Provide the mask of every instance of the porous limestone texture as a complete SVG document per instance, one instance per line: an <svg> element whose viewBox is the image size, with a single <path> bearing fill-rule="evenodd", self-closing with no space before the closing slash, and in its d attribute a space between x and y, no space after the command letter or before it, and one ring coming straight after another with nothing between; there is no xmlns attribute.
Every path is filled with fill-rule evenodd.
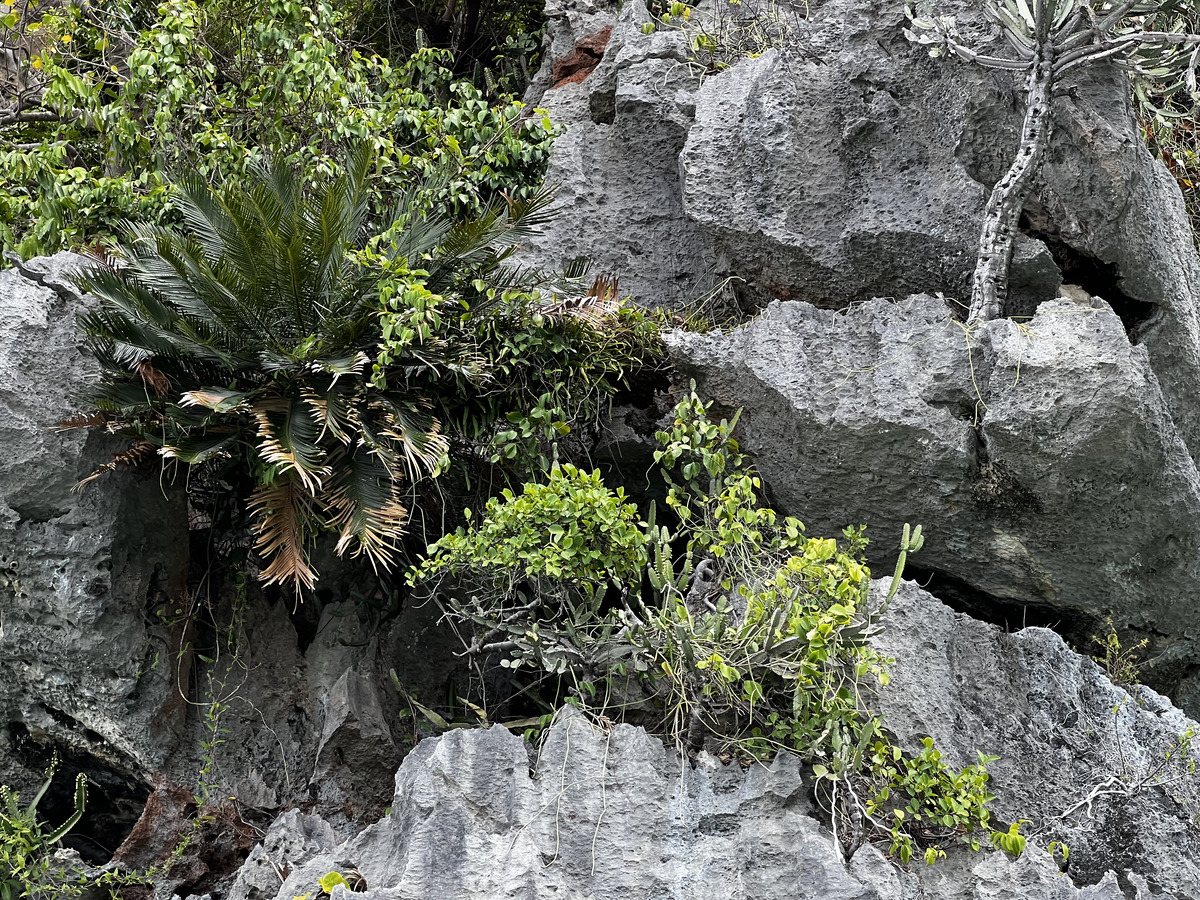
<svg viewBox="0 0 1200 900"><path fill-rule="evenodd" d="M1197 726L1156 693L1140 688L1132 696L1109 683L1093 662L1074 653L1054 634L1038 627L1013 635L958 615L909 582L888 611L877 649L896 657L893 681L876 699L890 726L909 747L931 733L953 765L975 763L975 747L1005 757L992 768L999 821L1028 818L1029 850L1017 861L1002 853L953 847L944 862L903 870L868 843L844 861L810 796L808 777L794 756L745 770L703 753L692 763L641 730L625 725L604 729L569 708L561 712L537 753L505 728L455 731L421 742L397 772L390 814L341 843L317 818L289 812L277 820L236 878L230 900L289 900L310 890L326 872L354 873L366 885L365 900L549 897L769 900L915 900L919 898L1025 898L1110 900L1200 896L1200 837L1190 820L1200 793L1194 776L1186 779L1188 753L1146 780L1177 736ZM1053 840L1068 840L1071 863L1065 875L1044 848ZM1078 804L1096 788L1107 791L1090 810Z"/></svg>
<svg viewBox="0 0 1200 900"><path fill-rule="evenodd" d="M979 614L990 615L997 601L1040 624L1055 624L1085 642L1109 614L1122 634L1145 635L1153 642L1147 676L1169 686L1197 662L1200 612L1192 600L1200 591L1200 480L1144 347L1130 345L1119 318L1108 308L1081 307L1068 300L1048 301L1025 326L1001 319L969 333L949 316L938 298L917 295L901 302L874 299L836 312L801 302L774 302L756 320L728 334L672 332L666 339L680 378L696 378L699 393L727 413L743 407L738 433L779 507L801 518L813 534L837 534L845 525L867 525L873 564L890 565L904 523L922 524L928 537L914 564L969 588Z"/></svg>
<svg viewBox="0 0 1200 900"><path fill-rule="evenodd" d="M886 614L883 631L873 640L877 650L894 659L889 686L878 691L874 704L903 747L919 751L922 737L931 736L948 764L959 767L975 763L978 751L1001 758L988 766L996 799L991 807L1001 821L1029 820L1025 830L1038 845L1061 840L1070 848L1069 873L1079 884L1100 881L1107 870L1139 873L1153 890L1167 890L1179 897L1200 898L1200 774L1192 770L1200 756L1187 737L1200 727L1158 694L1142 685L1115 686L1093 659L1074 653L1055 632L1036 626L1010 633L953 611L914 584L906 581Z"/></svg>
<svg viewBox="0 0 1200 900"><path fill-rule="evenodd" d="M64 277L83 260L65 253L24 266L25 275L11 269L0 272L0 530L0 782L27 789L41 782L42 755L30 747L57 745L72 764L91 758L118 782L159 766L179 732L181 699L168 658L169 630L155 625L152 611L167 596L179 596L189 560L185 510L179 497L161 485L156 473L114 472L80 492L75 485L128 444L91 429L55 430L62 421L85 411L78 396L97 373L96 363L82 351L75 319L88 303L70 288ZM95 806L105 806L105 778L94 778Z"/></svg>
<svg viewBox="0 0 1200 900"><path fill-rule="evenodd" d="M795 7L745 0L737 14L787 20L791 34L779 46L717 72L706 72L685 31L660 25L646 36L646 8L637 0L623 6L602 62L584 82L530 93L569 129L552 150L548 180L561 186L559 221L527 248L528 261L555 266L582 254L621 278L621 290L644 305L677 307L732 292L742 308L795 298L837 308L866 299L941 292L965 310L984 202L1016 151L1024 101L1020 79L955 58L936 59L904 37L904 5L876 0L834 0ZM1183 440L1200 447L1200 269L1180 191L1166 169L1145 150L1132 112L1126 78L1113 67L1096 64L1070 72L1057 92L1047 158L1026 207L1016 250L1008 315L1029 315L1065 281L1102 297L1118 311L1134 342L1144 345ZM985 20L975 0L946 0L937 12L954 17L965 36L989 52L1006 53L996 26ZM547 0L551 19L588 29L573 2ZM569 43L556 37L547 53L549 59Z"/></svg>
<svg viewBox="0 0 1200 900"><path fill-rule="evenodd" d="M388 800L377 784L392 777L403 755L397 733L413 728L401 724L402 701L390 682L390 668L412 695L427 699L444 696L462 664L453 654L461 648L452 630L436 627L441 613L434 604L412 602L384 623L379 621L380 610L367 599L322 602L317 596L306 601L312 608L295 614L287 601L270 602L251 588L248 602L237 620L236 654L224 653L212 663L198 662L197 706L164 769L182 783L194 784L203 766L213 796L233 796L253 808L276 809L300 802L312 803L337 828L374 819ZM210 696L223 700L220 740L211 748L213 723L203 714ZM330 590L344 595L350 591L338 583L331 562L321 566Z"/></svg>
<svg viewBox="0 0 1200 900"><path fill-rule="evenodd" d="M547 110L553 122L568 128L554 143L545 181L557 189L553 226L527 240L522 259L542 266L561 267L582 256L590 260L596 272L619 275L621 294L630 294L647 306L678 306L710 290L716 282L718 265L707 235L685 217L678 159L694 114L692 95L701 78L688 64L688 42L680 32L642 33L642 24L652 21L642 0L628 0L617 16L601 5L581 7L575 2L547 4L551 33L544 71L549 71L560 45L568 49L589 31L615 23L601 63L584 81L546 88L536 80L526 100Z"/></svg>

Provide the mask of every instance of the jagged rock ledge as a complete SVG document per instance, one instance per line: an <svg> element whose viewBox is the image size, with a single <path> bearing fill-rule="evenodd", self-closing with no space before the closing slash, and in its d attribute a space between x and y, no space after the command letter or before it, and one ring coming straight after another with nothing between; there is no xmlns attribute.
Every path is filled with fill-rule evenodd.
<svg viewBox="0 0 1200 900"><path fill-rule="evenodd" d="M311 891L327 872L356 873L365 883L364 899L546 897L796 900L906 900L914 898L1006 897L1105 900L1200 896L1200 842L1189 817L1198 795L1194 783L1136 784L1181 732L1195 725L1148 688L1130 694L1108 682L1093 662L1074 653L1052 632L1035 627L1014 635L953 612L909 582L893 605L882 650L897 657L893 683L882 702L891 728L910 745L929 730L954 761L980 748L1010 755L994 767L1000 815L1029 817L1040 834L1018 861L998 852L955 852L935 867L902 870L869 843L843 863L794 756L744 771L705 754L693 766L640 729L622 725L605 731L571 709L562 711L534 760L525 741L502 728L454 731L420 743L399 768L389 815L342 843L321 819L292 810L278 819L237 876L231 900L289 899ZM1090 808L1078 803L1113 774L1129 776L1129 791L1099 795ZM1044 848L1055 836L1071 844L1071 870L1065 875Z"/></svg>

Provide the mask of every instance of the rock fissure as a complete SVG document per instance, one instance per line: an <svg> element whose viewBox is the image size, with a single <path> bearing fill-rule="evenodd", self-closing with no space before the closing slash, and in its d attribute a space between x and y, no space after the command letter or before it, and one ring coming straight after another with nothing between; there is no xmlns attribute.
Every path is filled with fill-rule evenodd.
<svg viewBox="0 0 1200 900"><path fill-rule="evenodd" d="M1160 310L1156 304L1130 297L1122 288L1119 267L1114 263L1107 263L1086 252L1075 249L1064 240L1060 229L1044 212L1032 214L1026 211L1021 220L1022 233L1040 242L1047 248L1060 272L1063 284L1060 293L1083 307L1092 306L1094 297L1106 302L1120 318L1132 344L1139 344L1143 330Z"/></svg>

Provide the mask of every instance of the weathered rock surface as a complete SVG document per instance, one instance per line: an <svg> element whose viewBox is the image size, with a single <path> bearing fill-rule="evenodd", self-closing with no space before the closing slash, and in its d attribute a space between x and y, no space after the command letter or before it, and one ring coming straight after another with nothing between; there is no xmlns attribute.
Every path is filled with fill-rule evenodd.
<svg viewBox="0 0 1200 900"><path fill-rule="evenodd" d="M283 602L269 603L253 595L237 623L237 653L198 666L197 706L164 769L184 783L204 783L215 799L235 795L242 804L261 809L276 809L300 802L313 803L338 829L375 818L388 801L377 785L392 778L403 755L398 735L401 701L390 683L389 669L395 668L401 683L417 697L445 697L449 680L459 672L457 638L447 629L434 628L440 612L431 604L406 608L387 623L372 622L370 607L350 601L328 602L317 614L307 641ZM218 723L205 713L213 699L222 704Z"/></svg>
<svg viewBox="0 0 1200 900"><path fill-rule="evenodd" d="M797 298L833 308L874 297L939 292L963 302L968 295L983 204L1014 153L1023 110L1020 84L960 60L935 60L903 37L903 7L874 0L830 0L791 20L792 36L778 48L697 81L698 57L680 31L660 28L647 37L639 28L648 19L641 3L625 4L601 64L582 84L530 94L570 128L551 154L550 180L562 185L560 221L529 248L529 259L554 266L581 254L622 277L621 287L642 304L674 306L696 301L731 275L742 305ZM1013 268L1009 315L1028 315L1066 280L1106 299L1119 312L1134 341L1146 346L1172 416L1189 446L1200 447L1200 270L1180 192L1165 168L1144 150L1130 107L1124 75L1095 65L1076 71L1057 95L1050 151L1027 210ZM939 6L939 14L955 14L963 31L986 43L991 28L969 0ZM546 8L554 21L584 22L576 7L551 0ZM554 38L547 57L570 50L565 38Z"/></svg>
<svg viewBox="0 0 1200 900"><path fill-rule="evenodd" d="M883 631L873 642L880 652L895 659L890 685L878 692L876 703L890 729L906 747L919 749L919 739L931 736L949 764L959 767L975 763L977 750L1001 758L990 765L995 814L1004 822L1028 818L1032 844L1062 840L1070 847L1069 872L1078 883L1098 882L1107 870L1139 872L1154 890L1172 891L1177 897L1200 897L1200 774L1191 770L1200 757L1186 736L1199 726L1146 686L1115 687L1095 662L1074 652L1050 629L1031 627L1011 634L953 611L910 582L905 582L886 615Z"/></svg>
<svg viewBox="0 0 1200 900"><path fill-rule="evenodd" d="M179 497L163 489L155 475L118 472L78 493L74 486L123 445L89 430L56 431L57 424L81 412L77 396L95 374L95 363L81 351L74 318L85 302L68 289L62 275L81 260L61 253L31 269L42 284L9 269L0 275L0 491L0 782L27 788L39 782L50 744L64 751L66 779L87 760L94 762L94 811L133 822L149 786L138 786L139 775L160 765L178 734L182 702L169 665L153 663L167 656L168 630L155 626L149 612L164 596L178 596L187 572L188 550L185 511Z"/></svg>
<svg viewBox="0 0 1200 900"><path fill-rule="evenodd" d="M992 766L999 816L1030 819L1037 835L1020 861L995 852L954 851L939 865L902 871L867 844L843 865L794 756L746 772L703 754L694 766L640 730L622 725L605 732L569 709L561 713L535 760L525 742L498 726L486 731L456 731L418 744L396 775L391 811L385 819L334 847L321 821L292 812L278 819L239 875L231 900L287 899L310 890L327 871L356 872L366 884L365 898L635 897L836 900L843 898L1108 898L1200 895L1200 836L1189 820L1200 790L1195 778L1177 778L1187 766L1164 769L1164 784L1136 787L1191 722L1155 693L1142 689L1133 697L1108 682L1092 662L1073 653L1052 632L1035 628L1013 635L955 614L910 582L894 602L878 647L897 658L893 683L878 699L890 725L905 743L931 733L956 765L975 762L974 746L1007 757ZM1101 796L1090 819L1078 802L1113 775L1128 779L1129 793ZM1069 841L1072 881L1043 850L1054 839Z"/></svg>
<svg viewBox="0 0 1200 900"><path fill-rule="evenodd" d="M887 564L904 522L923 523L928 537L916 565L951 578L978 594L976 613L991 614L989 597L1027 611L1034 623L1057 624L1085 640L1110 613L1120 631L1147 635L1159 656L1149 674L1167 685L1197 658L1200 615L1191 600L1200 587L1200 481L1143 346L1130 346L1120 321L1110 309L1083 308L1065 300L1043 304L1026 329L1001 319L968 336L935 298L917 296L900 303L877 299L837 312L797 302L772 304L757 320L727 335L674 333L667 339L679 374L698 379L700 393L729 410L746 407L739 424L744 448L752 454L777 503L819 534L833 534L846 525L867 524L875 563Z"/></svg>
<svg viewBox="0 0 1200 900"><path fill-rule="evenodd" d="M707 80L696 97L696 120L680 159L687 216L704 227L738 274L756 283L763 297L804 299L835 306L874 296L901 296L921 290L963 297L974 261L975 231L985 197L983 189L954 158L954 145L962 126L962 109L969 83L906 48L899 21L875 4L834 2L824 6L807 26L810 53L799 59L773 50Z"/></svg>
<svg viewBox="0 0 1200 900"><path fill-rule="evenodd" d="M555 54L568 52L580 39L602 27L614 25L601 63L584 81L549 88L548 75L536 82L525 99L548 110L553 121L569 128L555 143L545 181L558 189L554 227L528 241L523 258L541 265L559 267L580 256L592 260L596 271L620 275L621 293L630 293L647 306L678 306L708 291L716 283L718 264L707 235L684 216L678 159L694 114L692 96L700 77L688 64L689 49L684 35L672 31L644 35L640 27L651 19L642 0L625 2L618 17L604 5L548 4L551 38L543 73L552 69Z"/></svg>
<svg viewBox="0 0 1200 900"><path fill-rule="evenodd" d="M719 352L677 351L675 362L730 408L748 406L744 431L780 502L820 531L864 521L887 547L903 521L924 521L932 539L921 563L964 589L1033 608L1033 619L1084 631L1106 614L1155 641L1157 684L1177 685L1196 656L1197 620L1187 601L1199 588L1196 473L1189 454L1200 446L1200 269L1178 187L1141 144L1122 74L1102 65L1076 71L1056 96L1051 149L1025 213L1013 268L1009 315L1039 316L1028 332L992 326L969 339L928 300L915 324L901 324L874 301L844 318L775 310ZM570 127L551 155L552 178L564 185L562 219L530 249L531 259L551 265L590 254L644 304L675 305L734 275L741 305L782 297L832 308L920 291L966 298L985 195L1012 159L1022 114L1021 85L956 59L935 60L903 37L903 9L873 0L828 0L794 22L786 45L695 81L696 55L680 31L662 27L643 35L644 7L625 4L599 67L581 83L537 95ZM975 41L1000 40L973 2L962 0L943 7ZM572 42L594 24L571 5L547 4ZM1200 689L1184 684L1175 695L1194 703ZM1082 306L1056 300L1060 287ZM548 57L569 44L557 36Z"/></svg>

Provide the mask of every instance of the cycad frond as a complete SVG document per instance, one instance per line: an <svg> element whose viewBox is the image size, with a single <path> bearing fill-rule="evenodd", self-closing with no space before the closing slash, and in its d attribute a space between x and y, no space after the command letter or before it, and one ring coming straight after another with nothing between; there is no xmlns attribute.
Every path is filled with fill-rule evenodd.
<svg viewBox="0 0 1200 900"><path fill-rule="evenodd" d="M314 418L320 427L318 441L324 440L326 433L342 444L349 444L357 414L354 406L361 402L361 391L355 386L336 381L328 390L323 391L312 388L305 389L303 399L311 411Z"/></svg>
<svg viewBox="0 0 1200 900"><path fill-rule="evenodd" d="M416 408L410 400L385 395L372 399L369 405L369 415L359 423L363 441L393 473L393 477L417 481L436 470L438 464L448 450L449 444L436 417L425 409ZM403 473L393 471L397 465L402 466Z"/></svg>
<svg viewBox="0 0 1200 900"><path fill-rule="evenodd" d="M261 486L250 496L249 507L257 519L256 549L269 561L259 578L266 584L279 584L290 583L297 593L302 588L313 588L318 574L309 566L307 549L314 527L313 496L297 481L285 475L280 481L271 485Z"/></svg>
<svg viewBox="0 0 1200 900"><path fill-rule="evenodd" d="M515 238L519 239L539 230L553 219L554 213L551 209L557 194L557 185L544 185L529 196L512 198L505 195L508 209L508 218Z"/></svg>
<svg viewBox="0 0 1200 900"><path fill-rule="evenodd" d="M321 490L322 480L332 472L327 463L326 454L318 443L322 428L309 407L300 398L280 398L258 401L252 410L257 427L259 457L282 473L291 473L311 494Z"/></svg>
<svg viewBox="0 0 1200 900"><path fill-rule="evenodd" d="M401 501L399 481L393 479L379 457L364 446L360 446L340 460L336 468L337 474L325 496L325 502L331 514L330 523L340 533L335 551L340 555L353 546L352 556L365 554L375 568L393 566L397 540L407 519L407 509Z"/></svg>
<svg viewBox="0 0 1200 900"><path fill-rule="evenodd" d="M230 390L211 388L205 388L186 392L181 395L181 403L186 406L201 406L220 413L231 412L240 408L249 396L249 392L242 392Z"/></svg>
<svg viewBox="0 0 1200 900"><path fill-rule="evenodd" d="M392 223L382 237L390 243L390 259L395 260L405 260L411 268L418 268L426 255L431 253L443 242L453 223L449 217L441 215L430 215L422 209L421 196L426 193L436 193L438 189L445 186L445 180L421 182L410 186L397 200L385 221Z"/></svg>
<svg viewBox="0 0 1200 900"><path fill-rule="evenodd" d="M162 446L159 452L163 457L177 459L190 465L198 465L229 451L238 443L239 436L237 432L208 431L199 435L181 435L172 438Z"/></svg>
<svg viewBox="0 0 1200 900"><path fill-rule="evenodd" d="M138 465L153 456L156 449L155 445L147 441L141 440L134 443L128 450L118 453L108 462L100 466L86 477L80 480L75 486L75 490L79 490L108 472L113 471L120 467L130 467Z"/></svg>

